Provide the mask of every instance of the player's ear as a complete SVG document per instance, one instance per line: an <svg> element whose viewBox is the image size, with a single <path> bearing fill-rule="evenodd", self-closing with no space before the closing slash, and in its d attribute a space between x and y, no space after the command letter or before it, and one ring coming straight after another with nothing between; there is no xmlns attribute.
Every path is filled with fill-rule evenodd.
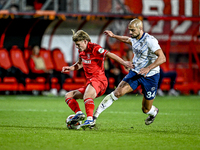
<svg viewBox="0 0 200 150"><path fill-rule="evenodd" d="M84 40L84 42L86 45L88 41L86 40Z"/></svg>

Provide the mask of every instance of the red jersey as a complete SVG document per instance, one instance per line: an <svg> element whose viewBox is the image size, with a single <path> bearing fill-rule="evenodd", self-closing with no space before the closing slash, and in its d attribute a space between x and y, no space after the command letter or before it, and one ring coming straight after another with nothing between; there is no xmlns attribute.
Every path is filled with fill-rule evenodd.
<svg viewBox="0 0 200 150"><path fill-rule="evenodd" d="M105 76L104 66L104 62L106 55L107 52L108 54L108 51L104 49L99 45L94 43L88 42L87 49L81 52L79 50L79 56L82 60L83 67L85 74L87 80L88 80L94 77L97 78L101 76L101 75Z"/></svg>

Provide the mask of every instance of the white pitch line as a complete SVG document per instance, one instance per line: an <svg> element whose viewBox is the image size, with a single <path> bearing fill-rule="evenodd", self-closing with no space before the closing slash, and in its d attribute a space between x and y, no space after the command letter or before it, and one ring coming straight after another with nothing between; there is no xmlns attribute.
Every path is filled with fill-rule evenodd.
<svg viewBox="0 0 200 150"><path fill-rule="evenodd" d="M23 97L18 96L17 97L13 97L12 100L31 100L29 99L31 98L27 97L21 96ZM3 96L2 98L0 95L0 100L7 100L7 98Z"/></svg>
<svg viewBox="0 0 200 150"><path fill-rule="evenodd" d="M45 109L41 110L35 109L0 109L0 111L4 112L2 111L9 112L14 112L12 111L17 112L25 112L23 111L28 112L66 112L63 110L49 110Z"/></svg>

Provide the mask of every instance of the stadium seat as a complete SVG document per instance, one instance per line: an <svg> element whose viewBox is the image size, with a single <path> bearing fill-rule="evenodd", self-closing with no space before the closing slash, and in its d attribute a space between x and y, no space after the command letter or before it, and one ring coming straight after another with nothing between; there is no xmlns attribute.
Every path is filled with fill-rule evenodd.
<svg viewBox="0 0 200 150"><path fill-rule="evenodd" d="M118 50L112 50L111 52L120 57L121 59L122 55L121 52ZM113 64L114 64L118 63L112 59L110 59Z"/></svg>
<svg viewBox="0 0 200 150"><path fill-rule="evenodd" d="M62 67L64 66L68 66L68 64L65 60L65 58L63 52L58 48L56 48L52 50L52 57L54 65L55 72L56 71L60 72L62 71ZM70 86L74 87L75 86L73 85L77 83L73 83L75 81L71 78L67 78L64 83L66 88L63 89L68 90L69 90L69 86L71 88ZM52 86L55 85L57 84L54 82L52 82ZM70 74L68 73L67 73L68 75ZM58 88L58 83L57 86ZM84 80L83 82L85 82ZM82 84L81 82L80 84Z"/></svg>
<svg viewBox="0 0 200 150"><path fill-rule="evenodd" d="M66 91L75 90L84 86L84 84L82 83L64 83L63 85L63 89L68 90Z"/></svg>
<svg viewBox="0 0 200 150"><path fill-rule="evenodd" d="M68 65L65 60L64 55L61 51L61 50L57 48L52 51L52 55L54 66L56 71L61 71L63 66L67 66Z"/></svg>
<svg viewBox="0 0 200 150"><path fill-rule="evenodd" d="M0 51L0 66L4 68L5 69L11 68L12 66L11 59L10 61L9 53L5 48L1 48Z"/></svg>
<svg viewBox="0 0 200 150"><path fill-rule="evenodd" d="M28 67L22 51L16 46L14 45L10 51L11 60L13 64L13 66L17 67L18 68L24 73L28 75L29 73L29 69ZM39 77L34 80L28 79L26 79L26 89L23 89L23 88L21 85L18 90L22 90L31 91L36 90L40 91L45 90L46 86L45 83L45 79L41 77Z"/></svg>
<svg viewBox="0 0 200 150"><path fill-rule="evenodd" d="M17 91L18 89L18 85L17 81L15 77L5 77L3 78L5 79L1 80L0 85L0 91ZM1 67L7 70L8 69L12 67L12 64L9 56L9 52L4 48L1 48L0 51L0 67Z"/></svg>
<svg viewBox="0 0 200 150"><path fill-rule="evenodd" d="M1 82L0 85L0 91L18 91L19 87L18 89L18 83L16 82L10 82L12 83L8 82ZM5 78L6 78L6 77L5 76Z"/></svg>
<svg viewBox="0 0 200 150"><path fill-rule="evenodd" d="M24 58L23 52L15 45L14 45L10 51L11 60L14 67L16 67L20 69L23 73L28 74L29 74L29 70L26 62Z"/></svg>
<svg viewBox="0 0 200 150"><path fill-rule="evenodd" d="M81 83L85 84L86 82L86 81L85 77L76 77L73 79L75 83Z"/></svg>
<svg viewBox="0 0 200 150"><path fill-rule="evenodd" d="M112 77L110 77L108 81L109 83L109 87L110 89L114 89L115 87L115 79Z"/></svg>
<svg viewBox="0 0 200 150"><path fill-rule="evenodd" d="M43 57L46 67L46 69L55 69L54 66L52 58L51 51L49 50L47 50L43 48L42 49L41 47L40 52L41 57Z"/></svg>
<svg viewBox="0 0 200 150"><path fill-rule="evenodd" d="M30 57L32 52L30 48L25 48L24 51L24 57L26 62L28 63Z"/></svg>
<svg viewBox="0 0 200 150"><path fill-rule="evenodd" d="M47 70L55 70L55 67L53 61L52 54L50 50L46 50L45 48L41 48L40 50L40 54L43 59L44 59L45 65ZM52 88L57 88L58 90L58 79L55 77L54 76L51 80L52 86L51 84ZM50 89L48 82L46 85L48 91L49 88Z"/></svg>

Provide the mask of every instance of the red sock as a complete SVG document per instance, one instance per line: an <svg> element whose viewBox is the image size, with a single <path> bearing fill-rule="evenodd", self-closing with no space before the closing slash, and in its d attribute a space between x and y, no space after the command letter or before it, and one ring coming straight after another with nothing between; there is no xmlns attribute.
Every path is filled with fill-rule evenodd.
<svg viewBox="0 0 200 150"><path fill-rule="evenodd" d="M72 98L67 98L65 101L71 109L72 110L76 113L79 111L81 111L78 103L75 99L71 97Z"/></svg>
<svg viewBox="0 0 200 150"><path fill-rule="evenodd" d="M94 102L92 98L88 98L84 100L85 106L85 110L88 118L88 116L94 117L93 116L94 106Z"/></svg>

